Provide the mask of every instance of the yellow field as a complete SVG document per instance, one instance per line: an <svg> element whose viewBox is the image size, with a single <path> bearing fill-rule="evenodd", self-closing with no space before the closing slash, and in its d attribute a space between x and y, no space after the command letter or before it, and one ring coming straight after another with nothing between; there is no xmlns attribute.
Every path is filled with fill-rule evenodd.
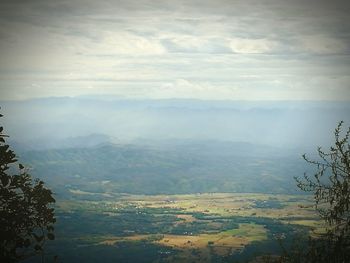
<svg viewBox="0 0 350 263"><path fill-rule="evenodd" d="M212 234L188 235L160 235L160 237L151 242L167 247L174 248L180 250L180 253L176 255L176 262L181 262L181 259L188 263L190 258L192 262L210 262L211 252L213 252L218 255L227 255L242 249L251 242L256 241L261 241L266 240L266 230L263 226L254 224L240 224L238 229L234 229ZM106 239L98 243L101 245L118 245L119 242L134 241L140 241L144 240L150 241L156 235L133 235L135 236L119 237L106 237ZM170 262L175 258L169 258ZM193 253L194 249L197 253Z"/></svg>
<svg viewBox="0 0 350 263"><path fill-rule="evenodd" d="M311 208L303 208L299 206L309 202L311 202L305 197L297 196L301 201L292 201L296 196L292 195L253 194L251 193L208 193L204 194L184 195L162 195L144 196L130 195L124 197L121 203L127 203L136 205L141 207L182 209L187 212L199 212L207 214L216 214L222 216L250 216L280 219L291 217L310 218L310 220L315 219L315 211ZM254 202L258 200L261 201L267 201L271 199L276 199L286 206L281 209L274 209L254 208Z"/></svg>

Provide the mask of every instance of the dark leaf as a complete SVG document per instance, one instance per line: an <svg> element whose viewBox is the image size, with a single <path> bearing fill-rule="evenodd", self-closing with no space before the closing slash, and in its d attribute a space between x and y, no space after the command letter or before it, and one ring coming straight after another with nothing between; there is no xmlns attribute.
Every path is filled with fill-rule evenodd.
<svg viewBox="0 0 350 263"><path fill-rule="evenodd" d="M37 246L36 244L34 248L36 251L41 250L42 250L42 247L41 246L37 244Z"/></svg>
<svg viewBox="0 0 350 263"><path fill-rule="evenodd" d="M35 239L37 242L41 242L44 238L43 234L42 236L38 236L37 234L33 233L33 235Z"/></svg>
<svg viewBox="0 0 350 263"><path fill-rule="evenodd" d="M49 240L54 240L55 238L54 234L50 233L48 233L47 236Z"/></svg>
<svg viewBox="0 0 350 263"><path fill-rule="evenodd" d="M9 181L9 177L5 174L4 173L1 177L1 182L3 187L4 185L4 187L8 185Z"/></svg>
<svg viewBox="0 0 350 263"><path fill-rule="evenodd" d="M26 239L24 243L25 248L26 247L29 247L31 243L29 239Z"/></svg>

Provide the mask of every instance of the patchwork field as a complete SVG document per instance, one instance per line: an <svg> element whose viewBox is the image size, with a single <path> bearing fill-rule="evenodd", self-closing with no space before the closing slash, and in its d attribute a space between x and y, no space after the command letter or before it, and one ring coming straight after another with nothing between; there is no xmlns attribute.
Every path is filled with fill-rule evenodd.
<svg viewBox="0 0 350 263"><path fill-rule="evenodd" d="M302 236L310 232L314 233L321 232L323 227L312 208L302 208L311 204L308 196L234 193L206 193L189 195L115 195L112 201L92 201L60 200L57 205L58 216L57 237L56 243L53 247L57 251L60 247L69 244L70 252L65 249L64 262L72 262L77 259L77 252L85 262L89 262L89 251L108 251L105 261L146 262L214 262L251 261L257 256L264 254L277 254L280 248L277 239L282 239L287 246L292 242L296 236ZM82 194L77 190L76 195ZM69 253L75 253L74 257ZM148 255L146 260L144 254Z"/></svg>

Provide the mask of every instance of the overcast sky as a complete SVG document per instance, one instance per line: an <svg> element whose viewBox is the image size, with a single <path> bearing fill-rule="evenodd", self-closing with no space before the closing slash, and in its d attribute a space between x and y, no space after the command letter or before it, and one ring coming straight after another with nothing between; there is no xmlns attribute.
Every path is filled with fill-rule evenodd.
<svg viewBox="0 0 350 263"><path fill-rule="evenodd" d="M230 0L136 1L88 0L48 1L34 0L12 1L0 0L0 99L21 99L54 96L75 96L91 94L112 95L129 98L178 98L256 100L350 100L350 5L343 1L299 0L246 0L238 1Z"/></svg>

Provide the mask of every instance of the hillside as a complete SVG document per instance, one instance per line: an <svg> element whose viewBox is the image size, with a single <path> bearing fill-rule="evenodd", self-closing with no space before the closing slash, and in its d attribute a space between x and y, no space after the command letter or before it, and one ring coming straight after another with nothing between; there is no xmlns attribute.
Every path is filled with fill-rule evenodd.
<svg viewBox="0 0 350 263"><path fill-rule="evenodd" d="M136 194L177 194L207 192L252 192L275 193L293 193L295 189L295 183L292 176L301 176L306 168L300 156L292 151L282 151L281 149L244 143L204 141L170 141L151 146L143 144L127 144L123 145L103 144L98 146L85 148L67 148L25 152L21 154L22 161L32 168L32 173L44 179L59 194L91 199L106 198L106 194L102 196L99 194L129 193Z"/></svg>

